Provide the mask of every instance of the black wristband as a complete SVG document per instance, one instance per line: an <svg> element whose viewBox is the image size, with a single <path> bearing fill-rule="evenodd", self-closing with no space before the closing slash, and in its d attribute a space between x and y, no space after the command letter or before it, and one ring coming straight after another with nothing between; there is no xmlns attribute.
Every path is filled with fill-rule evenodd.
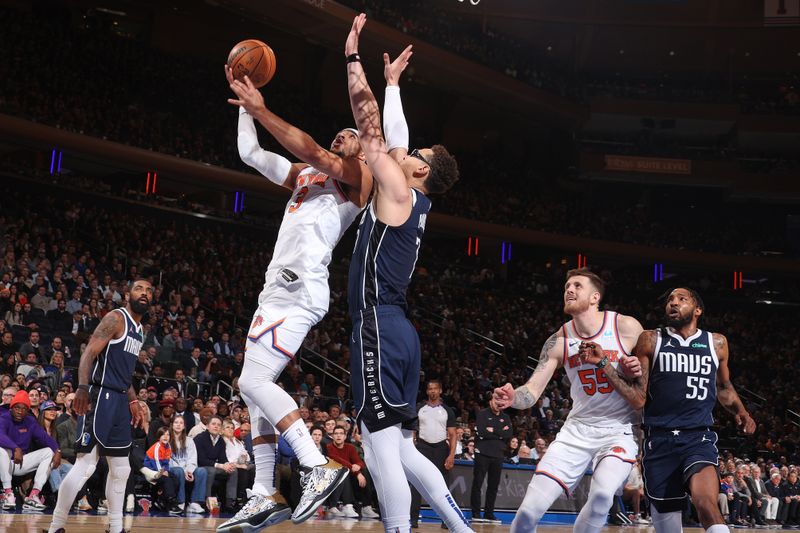
<svg viewBox="0 0 800 533"><path fill-rule="evenodd" d="M346 62L347 64L355 62L359 62L362 60L361 59L358 53L354 53L347 56L346 57Z"/></svg>
<svg viewBox="0 0 800 533"><path fill-rule="evenodd" d="M83 391L89 392L90 388L89 389L89 385L83 384L79 384L77 388L78 389L85 390Z"/></svg>

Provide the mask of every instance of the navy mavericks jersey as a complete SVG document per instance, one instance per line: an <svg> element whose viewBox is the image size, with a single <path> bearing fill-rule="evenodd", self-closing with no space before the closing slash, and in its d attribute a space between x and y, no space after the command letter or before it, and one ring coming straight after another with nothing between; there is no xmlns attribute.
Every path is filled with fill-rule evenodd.
<svg viewBox="0 0 800 533"><path fill-rule="evenodd" d="M406 292L415 267L425 227L427 215L431 207L431 201L418 190L412 189L412 211L407 221L399 227L391 227L377 220L371 203L365 211L360 223L354 251L351 260L348 285L349 307L351 315L356 315L361 310L381 305L395 305L407 309Z"/></svg>
<svg viewBox="0 0 800 533"><path fill-rule="evenodd" d="M126 393L131 385L136 362L143 342L142 325L136 323L125 308L121 308L111 311L120 313L124 317L126 328L126 334L118 339L111 339L108 343L105 351L99 354L92 372L90 381L92 385L97 385L101 387Z"/></svg>
<svg viewBox="0 0 800 533"><path fill-rule="evenodd" d="M698 329L696 333L686 340L671 328L662 328L657 331L655 355L651 363L648 394L644 409L643 424L650 428L683 429L710 427L713 423L713 416L712 412L716 402L716 375L719 362L713 343L712 333Z"/></svg>

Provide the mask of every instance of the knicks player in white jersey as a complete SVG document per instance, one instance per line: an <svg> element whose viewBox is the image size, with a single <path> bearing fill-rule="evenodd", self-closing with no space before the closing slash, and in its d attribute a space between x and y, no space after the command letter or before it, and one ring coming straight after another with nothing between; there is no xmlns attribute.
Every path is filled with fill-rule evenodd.
<svg viewBox="0 0 800 533"><path fill-rule="evenodd" d="M637 456L638 446L633 433L640 420L639 412L614 390L605 374L620 371L632 376L642 373L637 358L629 356L643 328L636 319L610 311L599 311L599 305L604 293L604 281L589 270L584 268L568 271L564 292L564 312L573 318L550 336L543 346L537 367L527 383L516 389L509 383L493 391L500 408L528 409L535 404L558 367L563 366L571 384L570 394L573 406L563 427L539 463L511 527L512 533L529 533L535 530L543 515L563 492L568 496L590 466L593 473L588 499L577 518L574 527L575 533L596 533L604 526L616 492L627 479ZM601 345L605 355L596 365L582 363L581 350L592 342Z"/></svg>
<svg viewBox="0 0 800 533"><path fill-rule="evenodd" d="M251 410L256 476L250 499L234 517L220 526L217 531L254 532L289 518L289 508L275 497L274 465L277 442L276 429L292 447L301 465L303 493L292 515L293 522L299 523L307 519L348 474L348 469L326 458L319 452L299 414L297 404L275 381L295 354L310 329L325 316L329 303L328 268L333 248L367 202L372 190L372 175L366 165L356 129L344 129L337 133L328 151L321 147L306 133L286 122L267 109L262 95L246 77L244 82L233 79L230 69L226 67L226 77L237 99L229 99L230 103L239 106L238 149L241 159L273 182L292 191L279 231L272 260L266 271L265 282L248 335L243 371L239 381L240 390ZM303 162L294 163L259 146L253 118L258 120L286 149Z"/></svg>

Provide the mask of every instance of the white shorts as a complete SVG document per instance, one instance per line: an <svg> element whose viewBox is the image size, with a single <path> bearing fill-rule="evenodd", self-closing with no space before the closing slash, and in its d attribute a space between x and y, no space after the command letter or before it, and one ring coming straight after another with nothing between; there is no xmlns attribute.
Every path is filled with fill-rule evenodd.
<svg viewBox="0 0 800 533"><path fill-rule="evenodd" d="M326 313L322 310L313 310L300 306L277 306L266 300L255 312L247 337L247 347L254 343L258 343L268 352L293 358L299 349L311 328L321 320Z"/></svg>
<svg viewBox="0 0 800 533"><path fill-rule="evenodd" d="M594 470L602 459L610 457L632 464L636 462L638 447L630 426L606 428L592 426L569 420L561 429L556 438L549 446L543 458L537 465L536 474L548 477L560 484L567 495L583 477L589 465Z"/></svg>

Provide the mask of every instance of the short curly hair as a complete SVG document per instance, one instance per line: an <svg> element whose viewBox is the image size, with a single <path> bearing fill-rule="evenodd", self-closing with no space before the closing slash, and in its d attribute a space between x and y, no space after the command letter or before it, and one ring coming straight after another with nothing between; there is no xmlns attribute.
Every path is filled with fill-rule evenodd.
<svg viewBox="0 0 800 533"><path fill-rule="evenodd" d="M433 155L430 160L430 172L425 182L425 186L429 194L441 194L449 190L459 180L459 172L457 163L455 159L447 150L444 146L436 144L432 146Z"/></svg>

